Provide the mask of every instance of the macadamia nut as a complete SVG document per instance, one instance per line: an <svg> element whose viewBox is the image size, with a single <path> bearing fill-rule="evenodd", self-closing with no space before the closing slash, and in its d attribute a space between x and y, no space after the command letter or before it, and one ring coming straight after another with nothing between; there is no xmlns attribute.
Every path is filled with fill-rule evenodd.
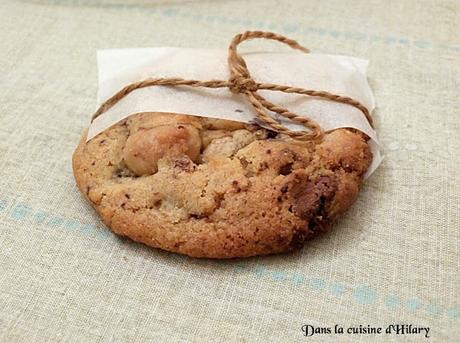
<svg viewBox="0 0 460 343"><path fill-rule="evenodd" d="M191 160L196 161L199 156L201 148L201 139L198 129L192 125L188 124L169 124L148 128L146 129L142 128L128 137L123 153L124 160L129 169L137 175L155 174L158 169L158 161L162 158L167 156L182 155L187 155Z"/></svg>

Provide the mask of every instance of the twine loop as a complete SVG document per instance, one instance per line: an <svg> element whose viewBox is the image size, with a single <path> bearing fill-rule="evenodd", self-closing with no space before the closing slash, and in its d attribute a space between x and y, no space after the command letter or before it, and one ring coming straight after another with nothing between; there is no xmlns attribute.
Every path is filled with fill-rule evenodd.
<svg viewBox="0 0 460 343"><path fill-rule="evenodd" d="M245 40L260 38L278 41L304 53L309 53L308 49L302 46L296 41L275 33L260 31L247 31L235 36L230 43L228 50L228 64L230 75L229 80L211 80L207 81L187 80L180 78L151 78L130 84L122 89L102 104L92 117L92 121L113 106L126 95L137 89L154 86L183 86L213 88L228 88L232 93L244 95L252 105L259 120L273 130L287 135L295 139L305 141L323 138L324 132L316 121L305 116L301 116L286 109L270 102L259 94L257 90L266 90L317 97L353 106L363 112L372 127L372 119L367 108L354 99L319 90L309 90L301 88L267 83L258 83L251 76L245 61L237 50L238 45ZM280 124L280 122L271 116L268 112L275 113L309 129L309 131L293 131Z"/></svg>

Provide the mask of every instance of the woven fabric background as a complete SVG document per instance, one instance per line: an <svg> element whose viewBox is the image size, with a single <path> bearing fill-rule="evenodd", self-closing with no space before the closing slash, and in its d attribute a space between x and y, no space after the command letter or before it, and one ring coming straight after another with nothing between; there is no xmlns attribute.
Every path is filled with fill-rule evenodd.
<svg viewBox="0 0 460 343"><path fill-rule="evenodd" d="M421 335L319 335L303 337L301 325L330 326L409 324L429 327L432 342L459 342L460 334L459 224L460 220L460 109L460 2L455 0L358 1L328 0L185 1L109 0L5 0L0 2L0 342L314 342L322 341L365 342L373 341L398 342L425 340ZM352 55L371 60L369 76L378 104L374 116L386 158L376 173L367 181L356 204L329 234L311 242L301 251L287 255L228 261L197 260L151 249L114 236L104 226L76 189L71 168L71 155L95 107L97 87L96 50L102 48L169 46L225 48L233 35L247 29L271 30L287 35L318 52ZM283 49L267 42L266 48Z"/></svg>

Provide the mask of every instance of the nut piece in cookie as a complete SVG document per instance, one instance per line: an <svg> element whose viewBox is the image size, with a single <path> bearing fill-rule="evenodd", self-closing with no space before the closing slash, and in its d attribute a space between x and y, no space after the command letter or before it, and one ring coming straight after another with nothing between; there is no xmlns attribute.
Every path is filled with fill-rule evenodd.
<svg viewBox="0 0 460 343"><path fill-rule="evenodd" d="M180 124L178 125L164 125L148 129L142 129L129 136L123 151L123 157L125 162L129 169L137 175L154 174L158 169L158 161L168 155L172 156L186 154L191 160L196 161L200 153L201 145L201 139L198 131L194 126Z"/></svg>
<svg viewBox="0 0 460 343"><path fill-rule="evenodd" d="M157 173L158 167L158 162L161 158L187 155L192 161L196 161L199 156L202 144L199 130L201 127L201 121L196 117L176 114L164 113L143 113L130 117L127 122L130 134L123 150L123 158L127 167L137 175L145 175Z"/></svg>

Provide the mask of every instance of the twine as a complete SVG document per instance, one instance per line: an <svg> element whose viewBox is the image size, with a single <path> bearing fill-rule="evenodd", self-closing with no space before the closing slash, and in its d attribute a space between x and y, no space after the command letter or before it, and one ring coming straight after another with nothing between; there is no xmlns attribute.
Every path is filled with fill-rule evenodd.
<svg viewBox="0 0 460 343"><path fill-rule="evenodd" d="M310 118L291 112L287 109L270 102L259 94L257 90L267 90L298 94L327 99L332 101L351 105L363 112L372 127L372 119L367 108L357 101L349 97L333 94L325 91L309 90L301 88L267 83L258 83L252 78L244 60L237 50L238 45L246 40L260 38L278 41L304 53L309 53L308 49L302 46L296 41L275 33L260 31L247 31L234 37L228 49L228 63L230 74L229 80L215 80L203 81L178 78L151 78L141 81L132 83L122 89L102 104L92 117L92 121L113 106L120 100L133 91L137 89L154 86L183 86L213 88L229 88L233 93L244 95L253 106L259 120L275 131L303 141L322 138L324 133L319 124ZM267 113L268 111L276 113L311 130L296 132L285 127Z"/></svg>

